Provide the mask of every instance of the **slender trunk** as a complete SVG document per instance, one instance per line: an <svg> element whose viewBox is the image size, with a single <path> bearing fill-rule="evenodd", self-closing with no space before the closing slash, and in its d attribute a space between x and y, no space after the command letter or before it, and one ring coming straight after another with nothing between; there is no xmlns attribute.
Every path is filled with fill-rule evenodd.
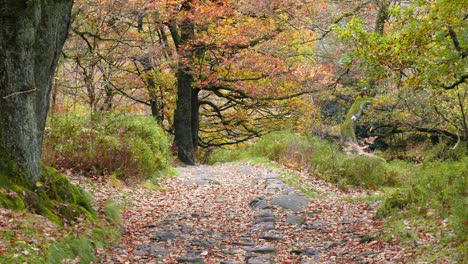
<svg viewBox="0 0 468 264"><path fill-rule="evenodd" d="M108 111L112 109L113 105L113 101L114 93L112 87L108 84L106 84L104 88L105 90L105 94L104 103L100 110L103 111Z"/></svg>
<svg viewBox="0 0 468 264"><path fill-rule="evenodd" d="M463 99L462 98L461 92L458 92L457 97L458 95L459 104L461 115L463 129L463 133L464 141L467 141L468 143L468 127L467 118L465 112L465 108L464 99L466 94L466 90L465 92L465 96L464 94Z"/></svg>
<svg viewBox="0 0 468 264"><path fill-rule="evenodd" d="M67 36L72 4L72 0L39 0L35 1L23 0L2 0L0 6L0 162L0 170L8 170L4 167L5 161L12 161L25 173L26 181L35 182L40 179L41 169L41 148L46 119L49 106L49 95L51 90L53 77L64 42Z"/></svg>
<svg viewBox="0 0 468 264"><path fill-rule="evenodd" d="M168 59L170 59L172 56L172 51L169 45L168 38L165 31L164 32L164 27L160 27L158 32L159 32L160 37L162 42L164 45L164 50L163 50L165 58Z"/></svg>
<svg viewBox="0 0 468 264"><path fill-rule="evenodd" d="M379 9L375 23L375 27L373 31L383 36L385 28L385 24L389 18L389 10L391 2L391 0L379 0L378 3Z"/></svg>
<svg viewBox="0 0 468 264"><path fill-rule="evenodd" d="M157 101L154 94L152 93L150 93L150 101L151 113L153 117L158 124L161 124L163 120L159 112L159 107Z"/></svg>

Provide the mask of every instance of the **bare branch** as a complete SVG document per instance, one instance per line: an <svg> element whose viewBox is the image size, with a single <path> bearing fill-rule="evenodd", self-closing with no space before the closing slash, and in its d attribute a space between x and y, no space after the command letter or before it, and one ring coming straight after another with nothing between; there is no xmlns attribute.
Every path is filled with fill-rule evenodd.
<svg viewBox="0 0 468 264"><path fill-rule="evenodd" d="M10 97L23 94L30 93L37 91L37 88L32 88L34 89L27 90L25 91L15 92L9 95L3 97L3 99L6 99Z"/></svg>

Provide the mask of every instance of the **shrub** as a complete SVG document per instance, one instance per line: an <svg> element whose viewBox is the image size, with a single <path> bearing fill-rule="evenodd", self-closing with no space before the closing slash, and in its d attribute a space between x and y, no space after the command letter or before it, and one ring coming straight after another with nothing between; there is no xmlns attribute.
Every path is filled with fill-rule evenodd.
<svg viewBox="0 0 468 264"><path fill-rule="evenodd" d="M52 166L82 171L86 173L111 174L126 181L139 181L153 175L168 166L169 144L165 132L156 124L152 118L144 116L128 116L116 113L98 114L91 116L72 115L56 117L49 122L46 132L43 155L46 163Z"/></svg>

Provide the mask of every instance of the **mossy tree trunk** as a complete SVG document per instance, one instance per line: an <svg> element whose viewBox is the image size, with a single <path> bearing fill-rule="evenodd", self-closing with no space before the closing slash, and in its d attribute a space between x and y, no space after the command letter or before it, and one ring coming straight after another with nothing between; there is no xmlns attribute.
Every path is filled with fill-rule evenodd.
<svg viewBox="0 0 468 264"><path fill-rule="evenodd" d="M365 109L370 103L369 99L359 95L356 99L351 107L348 112L346 117L344 121L341 125L341 142L343 143L348 142L352 142L357 143L357 138L355 132L356 124L361 118L364 113Z"/></svg>
<svg viewBox="0 0 468 264"><path fill-rule="evenodd" d="M67 36L70 19L72 0L0 0L0 163L4 164L12 162L23 171L27 181L34 183L40 179L41 171L41 148L47 113L49 106L49 95L51 90L53 77L60 53Z"/></svg>

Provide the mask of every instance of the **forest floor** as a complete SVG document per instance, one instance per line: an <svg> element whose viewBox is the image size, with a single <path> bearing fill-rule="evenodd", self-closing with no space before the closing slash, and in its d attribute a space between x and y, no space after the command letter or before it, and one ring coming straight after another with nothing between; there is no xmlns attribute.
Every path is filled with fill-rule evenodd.
<svg viewBox="0 0 468 264"><path fill-rule="evenodd" d="M127 205L123 213L121 226L122 238L119 244L101 254L104 263L248 263L253 264L282 263L405 263L414 254L413 250L404 248L394 239L389 242L382 239L382 221L373 219L378 203L360 201L369 194L358 191L343 192L326 182L304 174L296 174L287 170L279 170L246 163L233 163L208 166L178 167L179 175L166 181L162 191L150 191L144 188L116 187L74 179L91 192L98 202L110 199L126 201ZM307 184L296 186L306 192L308 196L286 184L289 174Z"/></svg>

